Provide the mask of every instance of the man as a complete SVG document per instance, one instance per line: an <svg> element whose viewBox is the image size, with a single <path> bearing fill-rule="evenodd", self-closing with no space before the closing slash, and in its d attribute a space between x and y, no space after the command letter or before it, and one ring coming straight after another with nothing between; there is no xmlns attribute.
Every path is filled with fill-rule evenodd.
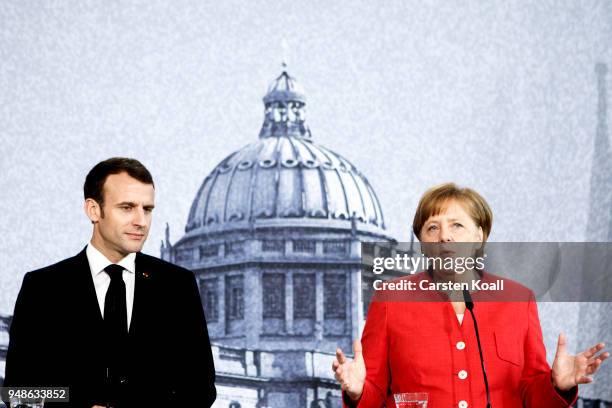
<svg viewBox="0 0 612 408"><path fill-rule="evenodd" d="M210 407L216 398L214 365L203 311L195 278L190 271L140 252L149 232L154 204L154 184L149 171L137 160L125 158L111 158L96 165L87 175L84 187L84 210L94 227L90 243L77 255L50 266L26 274L15 307L6 364L5 387L69 387L69 404L57 403L61 407L109 407L181 406Z"/></svg>

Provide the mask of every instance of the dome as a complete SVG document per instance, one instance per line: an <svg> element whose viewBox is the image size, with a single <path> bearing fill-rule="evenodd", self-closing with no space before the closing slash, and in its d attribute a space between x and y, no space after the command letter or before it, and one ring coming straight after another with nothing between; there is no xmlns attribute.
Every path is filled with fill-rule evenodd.
<svg viewBox="0 0 612 408"><path fill-rule="evenodd" d="M355 223L358 229L385 229L381 207L375 193L366 178L345 158L312 141L311 134L305 123L305 94L295 79L284 71L271 85L264 99L265 116L258 140L231 154L215 167L204 180L191 207L185 232L202 229L213 230L239 228L241 224L252 225L274 221L278 224L299 225L298 219L317 221L323 226L331 220L343 221L348 229Z"/></svg>

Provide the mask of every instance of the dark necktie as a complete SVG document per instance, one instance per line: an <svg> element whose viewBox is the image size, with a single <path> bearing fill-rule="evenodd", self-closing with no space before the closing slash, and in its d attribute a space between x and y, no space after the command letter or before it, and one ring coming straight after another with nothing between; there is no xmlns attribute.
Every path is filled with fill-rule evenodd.
<svg viewBox="0 0 612 408"><path fill-rule="evenodd" d="M113 263L105 268L106 273L110 276L111 281L106 294L104 312L104 319L107 333L109 340L122 342L127 334L127 318L126 295L126 287L122 277L124 268Z"/></svg>
<svg viewBox="0 0 612 408"><path fill-rule="evenodd" d="M109 402L115 401L118 396L116 387L121 383L123 376L128 331L127 324L126 289L125 284L122 277L124 268L113 263L105 268L106 273L110 276L111 281L106 294L104 310L104 320L106 344L107 362L107 383L110 387L108 396ZM111 403L112 407L117 404Z"/></svg>

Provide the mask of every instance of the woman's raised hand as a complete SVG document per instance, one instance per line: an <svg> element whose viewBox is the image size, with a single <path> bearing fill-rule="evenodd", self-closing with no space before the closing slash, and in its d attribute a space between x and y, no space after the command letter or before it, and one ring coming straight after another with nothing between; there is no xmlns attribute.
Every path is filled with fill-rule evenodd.
<svg viewBox="0 0 612 408"><path fill-rule="evenodd" d="M366 368L362 353L362 346L360 340L354 340L353 347L354 359L349 361L340 348L336 349L336 358L332 365L332 369L335 375L336 380L341 384L342 391L346 392L351 400L355 401L359 400L362 394L366 376Z"/></svg>
<svg viewBox="0 0 612 408"><path fill-rule="evenodd" d="M557 349L552 368L552 377L553 385L562 391L566 391L579 384L589 383L593 381L592 377L597 371L602 362L606 360L610 355L608 352L600 352L604 347L604 343L599 343L574 356L568 353L566 347L566 339L565 334L561 333L558 339Z"/></svg>

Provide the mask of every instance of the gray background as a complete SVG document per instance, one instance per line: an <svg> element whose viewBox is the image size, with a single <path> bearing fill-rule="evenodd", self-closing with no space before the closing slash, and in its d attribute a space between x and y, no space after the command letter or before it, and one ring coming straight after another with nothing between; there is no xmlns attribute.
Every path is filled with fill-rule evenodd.
<svg viewBox="0 0 612 408"><path fill-rule="evenodd" d="M157 206L146 252L158 255L165 222L170 222L172 242L181 237L189 208L202 180L223 157L256 139L263 117L262 95L284 61L308 92L308 120L315 141L347 157L366 175L380 198L389 232L399 240L409 240L411 219L420 194L435 182L452 181L475 188L489 200L495 215L493 241L584 241L586 236L592 162L597 113L596 61L612 65L612 3L605 1L462 2L460 6L448 1L340 1L336 2L150 1L139 2L29 1L0 1L0 209L3 241L0 247L0 313L11 313L23 273L77 253L89 239L91 227L82 211L82 182L94 163L113 155L135 156L150 168L156 180ZM544 331L549 353L556 333Z"/></svg>

